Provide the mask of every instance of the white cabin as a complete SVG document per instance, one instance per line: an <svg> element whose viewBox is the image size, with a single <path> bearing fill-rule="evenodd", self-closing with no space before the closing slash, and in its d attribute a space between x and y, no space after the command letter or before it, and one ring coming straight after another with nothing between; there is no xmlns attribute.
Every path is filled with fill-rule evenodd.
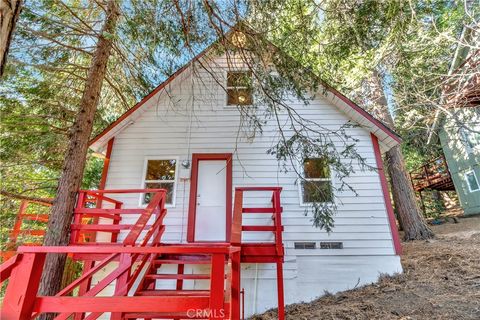
<svg viewBox="0 0 480 320"><path fill-rule="evenodd" d="M227 72L242 71L241 64L236 65L232 71L232 62L227 63L225 56L199 56L182 68L93 140L90 147L95 151L106 154L110 142L108 175L103 189L166 188L169 192L167 201L166 230L162 241L179 243L216 241L226 243L232 211L232 197L236 187L263 186L277 186L283 188L281 195L283 234L283 243L285 247L284 278L286 304L310 301L328 292L332 293L374 282L383 274L393 274L402 272L397 230L381 161L381 154L400 143L400 139L380 122L335 90L329 88L326 94L320 90L308 106L300 101L285 101L303 117L334 131L349 121L360 125L347 129L348 133L358 139L357 150L370 166L382 169L362 171L359 167L346 179L359 195L349 191L339 193L333 198L338 207L334 230L330 234L313 226L311 214L304 215L309 197L302 188L296 173L292 169L285 173L273 155L267 154L267 150L278 142L279 136L278 125L271 119L255 137L247 137L242 128L239 108L249 108L244 106L229 105L226 89L217 81L222 78L226 87ZM245 316L263 312L277 306L275 265L266 264L242 264L241 286L245 289ZM144 206L144 197L123 195L124 208ZM328 184L338 184L334 170L327 170L317 178ZM244 239L259 241L268 240L271 235L245 232ZM244 199L246 204L261 205L269 199L258 196ZM265 224L265 217L252 214L248 225ZM282 129L288 135L292 131L286 124ZM192 281L188 285L194 288L203 285ZM198 62L209 65L208 73ZM345 148L339 140L337 148ZM303 165L298 163L301 172ZM134 223L126 220L121 223Z"/></svg>

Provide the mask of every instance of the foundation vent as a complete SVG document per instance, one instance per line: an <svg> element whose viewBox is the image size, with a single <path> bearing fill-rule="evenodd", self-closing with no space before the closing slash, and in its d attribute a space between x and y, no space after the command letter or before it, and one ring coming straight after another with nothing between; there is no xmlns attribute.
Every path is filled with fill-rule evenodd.
<svg viewBox="0 0 480 320"><path fill-rule="evenodd" d="M297 249L315 249L316 247L316 243L314 242L294 242L294 248Z"/></svg>
<svg viewBox="0 0 480 320"><path fill-rule="evenodd" d="M343 242L320 242L320 249L343 249Z"/></svg>

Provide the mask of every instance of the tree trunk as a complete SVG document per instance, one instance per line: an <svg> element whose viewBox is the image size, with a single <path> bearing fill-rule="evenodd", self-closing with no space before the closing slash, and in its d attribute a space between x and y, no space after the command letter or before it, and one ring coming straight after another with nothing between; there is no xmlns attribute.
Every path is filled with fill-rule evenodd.
<svg viewBox="0 0 480 320"><path fill-rule="evenodd" d="M99 35L94 55L89 70L78 113L70 132L68 147L62 170L57 192L52 209L44 242L45 246L56 246L67 245L69 241L70 226L73 216L73 212L76 200L76 196L81 184L89 141L92 130L94 118L96 112L102 85L106 72L106 68L112 45L112 36L115 31L119 13L116 0L112 0L108 2L104 26ZM65 265L66 255L52 255L47 256L41 282L40 291L42 295L55 295L60 289L63 271Z"/></svg>
<svg viewBox="0 0 480 320"><path fill-rule="evenodd" d="M20 14L22 6L22 0L0 0L0 77L3 76L4 71L7 57L13 33L15 26Z"/></svg>
<svg viewBox="0 0 480 320"><path fill-rule="evenodd" d="M400 146L396 146L386 153L386 163L390 179L390 186L392 191L395 208L404 232L404 240L431 239L434 235L427 225L421 211L418 206L412 184L406 170L405 163ZM371 90L371 96L376 108L375 112L390 128L394 129L395 125L392 117L389 111L386 97L383 88L381 75L375 71L370 82Z"/></svg>

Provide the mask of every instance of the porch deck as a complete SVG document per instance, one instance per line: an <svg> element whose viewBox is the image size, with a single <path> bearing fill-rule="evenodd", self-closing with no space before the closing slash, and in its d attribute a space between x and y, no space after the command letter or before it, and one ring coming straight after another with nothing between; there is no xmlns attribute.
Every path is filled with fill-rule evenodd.
<svg viewBox="0 0 480 320"><path fill-rule="evenodd" d="M284 319L283 282L283 249L280 197L281 188L277 187L236 188L230 242L212 243L162 243L162 236L165 231L164 219L167 214L165 189L114 190L80 190L71 230L70 245L61 247L19 246L16 255L1 265L1 282L10 278L1 312L3 319L21 319L34 318L42 313L58 313L55 319L96 319L110 311L112 319L153 319L241 319L241 292L240 279L242 262L275 263L277 268L279 319ZM82 275L74 280L53 297L38 296L37 292L45 258L47 254L67 254L75 260L83 263ZM151 200L146 208L123 209L123 203L109 195L126 193L152 193ZM271 191L271 206L266 208L246 208L243 204L244 192ZM273 226L243 226L242 215L252 213L267 214L272 216ZM242 242L243 231L268 232L274 233L274 241L260 243ZM185 266L201 264L210 266L210 273L185 274ZM209 282L209 289L201 290L184 284L191 280L204 280ZM110 233L110 241L101 243L96 241L96 232ZM134 214L139 215L135 224L122 224L122 218ZM162 266L175 266L177 273L163 273ZM114 283L115 288L109 296L99 296L106 293L105 288ZM174 280L174 288L165 289L160 283ZM108 220L108 224L100 223L100 218ZM126 234L120 242L121 232Z"/></svg>
<svg viewBox="0 0 480 320"><path fill-rule="evenodd" d="M410 172L411 180L415 191L421 192L426 189L436 190L441 191L453 191L455 190L452 178L450 174L446 160L444 156L442 156L428 162L420 167Z"/></svg>

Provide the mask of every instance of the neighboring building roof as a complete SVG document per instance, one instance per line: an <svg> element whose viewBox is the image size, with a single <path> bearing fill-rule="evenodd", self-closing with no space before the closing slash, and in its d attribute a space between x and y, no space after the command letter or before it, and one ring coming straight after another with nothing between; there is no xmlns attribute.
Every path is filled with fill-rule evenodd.
<svg viewBox="0 0 480 320"><path fill-rule="evenodd" d="M391 148L401 143L401 138L392 130L386 125L341 93L335 89L324 83L327 93L326 98L330 101L350 118L367 129L376 136L379 140L382 152L386 152ZM140 101L107 127L99 134L90 141L89 146L96 151L101 151L110 139L118 133L130 123L139 117L143 106L154 96L162 90L185 71L186 71L191 64L204 56L208 53L215 43L214 43L192 59L170 76L162 83Z"/></svg>

